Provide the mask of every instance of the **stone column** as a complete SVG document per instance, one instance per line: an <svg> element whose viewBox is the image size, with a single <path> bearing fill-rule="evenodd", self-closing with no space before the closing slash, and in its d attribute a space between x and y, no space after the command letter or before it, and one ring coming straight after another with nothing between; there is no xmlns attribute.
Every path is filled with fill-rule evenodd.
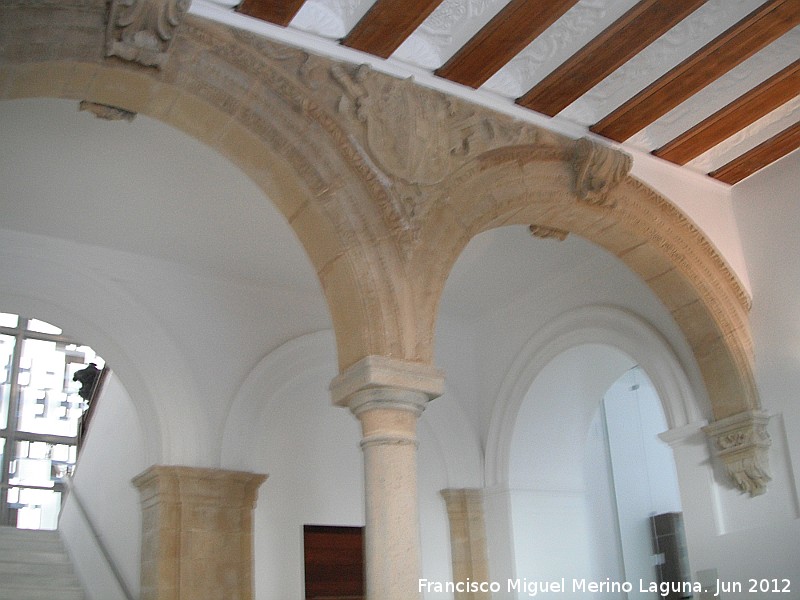
<svg viewBox="0 0 800 600"><path fill-rule="evenodd" d="M267 476L251 473L176 466L153 466L132 480L140 493L143 514L141 590L140 600L249 600L253 599L252 549L253 511L259 487Z"/></svg>
<svg viewBox="0 0 800 600"><path fill-rule="evenodd" d="M367 600L411 600L422 597L419 591L420 565L420 544L417 487L417 448L416 423L427 402L441 394L443 389L443 375L428 365L369 355L332 381L331 390L334 403L350 408L362 424L362 447L364 455L366 508L365 549Z"/></svg>
<svg viewBox="0 0 800 600"><path fill-rule="evenodd" d="M453 569L453 581L458 582L489 582L487 547L483 501L483 493L481 489L446 489L441 492L446 504L450 527L451 549ZM464 591L455 593L456 600L471 600L491 598L491 592L487 590L483 591Z"/></svg>

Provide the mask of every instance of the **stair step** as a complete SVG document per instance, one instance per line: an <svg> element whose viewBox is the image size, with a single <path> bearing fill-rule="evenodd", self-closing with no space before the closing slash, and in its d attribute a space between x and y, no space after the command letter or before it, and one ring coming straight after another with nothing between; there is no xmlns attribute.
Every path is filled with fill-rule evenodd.
<svg viewBox="0 0 800 600"><path fill-rule="evenodd" d="M0 600L87 600L82 590L78 588L68 588L70 587L58 588L56 592L53 588L39 589L7 585L3 585L0 589Z"/></svg>
<svg viewBox="0 0 800 600"><path fill-rule="evenodd" d="M10 585L20 587L26 587L40 589L55 589L68 588L72 587L78 589L79 584L75 576L70 573L59 575L52 573L38 573L34 574L20 573L6 573L1 576L4 585Z"/></svg>
<svg viewBox="0 0 800 600"><path fill-rule="evenodd" d="M78 579L73 572L71 563L57 531L22 530L10 527L0 527L0 600L86 600Z"/></svg>
<svg viewBox="0 0 800 600"><path fill-rule="evenodd" d="M72 566L68 561L44 563L36 562L25 562L18 560L5 559L0 555L0 580L7 573L44 574L51 574L55 576L66 576L73 574Z"/></svg>

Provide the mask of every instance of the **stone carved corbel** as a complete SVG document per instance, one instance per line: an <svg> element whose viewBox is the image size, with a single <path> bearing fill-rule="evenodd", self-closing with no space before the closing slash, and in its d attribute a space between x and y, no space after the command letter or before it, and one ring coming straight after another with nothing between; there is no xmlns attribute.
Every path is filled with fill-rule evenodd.
<svg viewBox="0 0 800 600"><path fill-rule="evenodd" d="M632 165L632 160L630 156L622 152L610 148L587 138L581 138L574 143L573 166L575 177L574 185L577 196L590 204L609 207L608 194L628 173Z"/></svg>
<svg viewBox="0 0 800 600"><path fill-rule="evenodd" d="M714 422L703 428L717 455L722 461L731 479L740 490L754 496L762 494L766 491L766 485L771 479L768 451L771 444L771 440L767 431L768 415L761 411L747 411Z"/></svg>
<svg viewBox="0 0 800 600"><path fill-rule="evenodd" d="M117 56L125 60L137 62L143 65L161 68L168 58L168 52L176 30L190 6L192 0L111 0L106 33L106 56Z"/></svg>

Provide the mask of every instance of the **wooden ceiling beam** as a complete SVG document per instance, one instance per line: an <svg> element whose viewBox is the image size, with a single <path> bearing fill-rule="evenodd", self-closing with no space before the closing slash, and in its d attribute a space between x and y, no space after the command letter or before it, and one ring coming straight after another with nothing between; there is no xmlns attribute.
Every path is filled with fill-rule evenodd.
<svg viewBox="0 0 800 600"><path fill-rule="evenodd" d="M619 142L623 142L656 120L800 23L800 0L769 0L735 25L591 127L593 132Z"/></svg>
<svg viewBox="0 0 800 600"><path fill-rule="evenodd" d="M387 59L416 29L443 0L378 0L367 12L342 41L344 46L356 49Z"/></svg>
<svg viewBox="0 0 800 600"><path fill-rule="evenodd" d="M438 70L434 73L441 77L477 89L573 6L578 0L512 0Z"/></svg>
<svg viewBox="0 0 800 600"><path fill-rule="evenodd" d="M638 3L524 95L517 100L518 104L549 116L556 115L706 2L708 0L643 0Z"/></svg>
<svg viewBox="0 0 800 600"><path fill-rule="evenodd" d="M287 27L302 6L305 0L244 0L236 9L237 12L275 24Z"/></svg>
<svg viewBox="0 0 800 600"><path fill-rule="evenodd" d="M679 165L683 165L792 99L800 93L800 59L763 82L735 101L715 113L660 148L653 151L654 155Z"/></svg>
<svg viewBox="0 0 800 600"><path fill-rule="evenodd" d="M800 121L775 136L764 142L718 169L709 173L709 176L723 182L733 185L800 147Z"/></svg>

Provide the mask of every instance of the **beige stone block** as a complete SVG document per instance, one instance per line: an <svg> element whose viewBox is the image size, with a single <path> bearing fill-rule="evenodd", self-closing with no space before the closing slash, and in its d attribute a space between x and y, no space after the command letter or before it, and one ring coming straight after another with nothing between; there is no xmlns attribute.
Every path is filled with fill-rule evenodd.
<svg viewBox="0 0 800 600"><path fill-rule="evenodd" d="M342 371L362 358L370 354L382 354L371 347L366 326L368 319L357 293L354 273L348 257L342 256L325 266L319 276L328 301L336 334L339 367Z"/></svg>
<svg viewBox="0 0 800 600"><path fill-rule="evenodd" d="M614 254L618 256L646 242L645 238L638 232L625 223L620 223L612 214L604 219L597 222L584 230L583 236Z"/></svg>
<svg viewBox="0 0 800 600"><path fill-rule="evenodd" d="M651 243L644 243L623 252L617 255L622 261L641 277L646 281L650 280L671 270L673 266L669 260L660 249L656 247Z"/></svg>
<svg viewBox="0 0 800 600"><path fill-rule="evenodd" d="M294 215L310 200L311 196L304 188L298 175L282 157L276 154L262 140L232 119L226 127L216 144L216 148L247 174L267 195L268 200L274 203L288 220Z"/></svg>
<svg viewBox="0 0 800 600"><path fill-rule="evenodd" d="M67 80L62 90L63 97L79 100L83 100L87 99L88 90L100 66L92 63L72 63L70 69Z"/></svg>
<svg viewBox="0 0 800 600"><path fill-rule="evenodd" d="M178 94L171 106L163 116L164 121L193 137L211 146L215 146L225 127L230 120L230 116L221 112L200 98L182 92Z"/></svg>
<svg viewBox="0 0 800 600"><path fill-rule="evenodd" d="M37 97L60 96L67 79L64 73L65 65L57 63L37 63L22 66L16 69L15 77L10 82L7 92L7 97L11 99Z"/></svg>
<svg viewBox="0 0 800 600"><path fill-rule="evenodd" d="M342 256L346 249L342 245L342 240L326 213L314 200L307 203L291 218L289 222L303 245L312 263L318 271L323 268L327 270L331 262Z"/></svg>
<svg viewBox="0 0 800 600"><path fill-rule="evenodd" d="M160 85L149 72L136 71L121 69L99 68L87 89L87 97L96 102L124 109L133 112L148 112L155 92Z"/></svg>
<svg viewBox="0 0 800 600"><path fill-rule="evenodd" d="M646 281L651 288L667 307L671 312L694 302L698 299L697 291L687 277L680 272L677 268L673 268Z"/></svg>
<svg viewBox="0 0 800 600"><path fill-rule="evenodd" d="M709 346L717 342L720 337L720 332L700 299L672 311L673 316L679 325L696 356L705 354Z"/></svg>

